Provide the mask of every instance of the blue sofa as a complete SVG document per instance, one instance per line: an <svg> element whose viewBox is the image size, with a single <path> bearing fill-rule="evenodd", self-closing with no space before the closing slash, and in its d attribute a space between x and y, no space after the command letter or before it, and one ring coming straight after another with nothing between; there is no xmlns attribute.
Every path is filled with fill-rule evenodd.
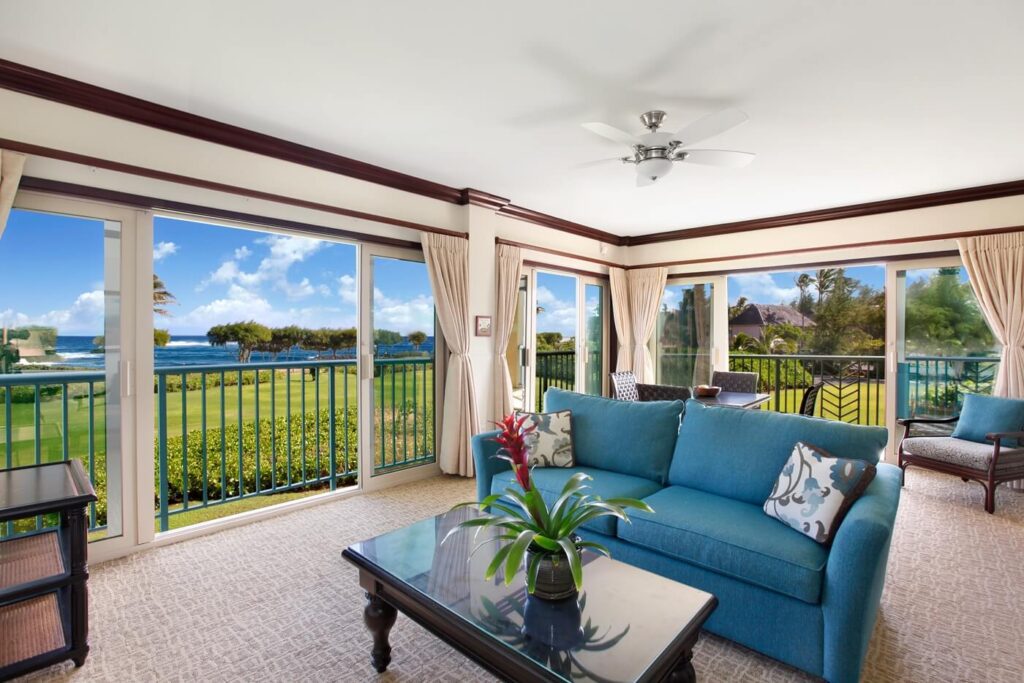
<svg viewBox="0 0 1024 683"><path fill-rule="evenodd" d="M763 513L762 506L796 441L804 440L838 455L877 462L886 442L887 430L794 415L706 406L694 400L631 403L551 389L545 395L546 411L572 410L575 468L534 468L534 483L550 503L573 472L592 474L592 491L604 497L637 497L649 502L655 514L633 512L631 524L605 517L583 526L581 534L606 545L615 558L715 594L720 604L705 626L707 630L834 683L858 682L878 609L900 492L899 468L879 463L875 479L850 509L830 547L822 545ZM497 449L493 432L477 435L472 442L479 499L515 485L508 462L493 457Z"/></svg>

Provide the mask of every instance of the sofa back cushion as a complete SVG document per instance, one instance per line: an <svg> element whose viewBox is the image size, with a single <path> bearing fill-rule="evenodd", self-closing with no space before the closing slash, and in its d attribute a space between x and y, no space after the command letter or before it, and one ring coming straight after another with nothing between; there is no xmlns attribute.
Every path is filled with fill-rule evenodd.
<svg viewBox="0 0 1024 683"><path fill-rule="evenodd" d="M680 401L627 402L586 395L550 387L545 394L545 412L571 410L575 461L576 466L597 468L628 475L646 478L661 484L665 483L672 458L684 403Z"/></svg>
<svg viewBox="0 0 1024 683"><path fill-rule="evenodd" d="M673 457L669 475L669 484L689 487L761 506L771 492L776 480L798 441L812 443L840 457L861 459L876 465L887 440L887 429L880 427L859 426L836 421L756 410L708 406L691 399L687 405Z"/></svg>

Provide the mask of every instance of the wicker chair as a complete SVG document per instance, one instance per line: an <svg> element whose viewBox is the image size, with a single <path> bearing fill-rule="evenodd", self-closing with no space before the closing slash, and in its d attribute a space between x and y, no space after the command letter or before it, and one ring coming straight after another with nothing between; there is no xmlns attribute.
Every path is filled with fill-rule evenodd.
<svg viewBox="0 0 1024 683"><path fill-rule="evenodd" d="M630 371L610 373L613 396L616 400L637 401L641 402L665 400L688 400L691 396L690 388L670 385L650 384L637 383L635 374Z"/></svg>
<svg viewBox="0 0 1024 683"><path fill-rule="evenodd" d="M805 416L814 416L815 407L818 395L823 387L823 383L816 383L806 389L801 402L799 413Z"/></svg>
<svg viewBox="0 0 1024 683"><path fill-rule="evenodd" d="M896 421L906 429L898 449L898 464L903 472L902 482L907 467L911 465L959 476L965 482L973 480L981 483L985 490L984 506L987 513L993 513L995 508L995 490L999 484L1024 478L1024 447L1004 447L1003 442L1024 439L1024 431L1000 433L989 433L984 436L991 444L974 442L949 436L935 435L935 430L939 425L953 426L960 417L942 419L922 418L902 419ZM911 436L911 430L916 427L930 431L931 435Z"/></svg>
<svg viewBox="0 0 1024 683"><path fill-rule="evenodd" d="M715 371L712 377L712 385L720 387L726 392L749 393L756 393L759 377L758 373L754 372L737 372Z"/></svg>

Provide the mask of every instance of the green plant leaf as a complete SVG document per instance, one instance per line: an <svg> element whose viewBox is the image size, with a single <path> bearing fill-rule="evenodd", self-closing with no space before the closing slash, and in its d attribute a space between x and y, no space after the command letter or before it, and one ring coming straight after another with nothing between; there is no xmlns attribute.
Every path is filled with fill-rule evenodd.
<svg viewBox="0 0 1024 683"><path fill-rule="evenodd" d="M582 565L579 552L571 539L567 538L559 539L559 545L563 548L564 552L568 559L575 586L577 590L582 589Z"/></svg>
<svg viewBox="0 0 1024 683"><path fill-rule="evenodd" d="M535 591L537 579L540 563L543 558L543 554L537 553L529 559L527 570L527 590L529 594L533 594Z"/></svg>
<svg viewBox="0 0 1024 683"><path fill-rule="evenodd" d="M534 488L527 492L524 496L531 510L533 519L540 528L547 530L550 525L550 518L546 503L545 503L538 489Z"/></svg>
<svg viewBox="0 0 1024 683"><path fill-rule="evenodd" d="M509 547L510 549L507 555L505 566L505 586L510 585L516 572L522 563L523 557L526 551L536 534L533 530L524 530Z"/></svg>
<svg viewBox="0 0 1024 683"><path fill-rule="evenodd" d="M511 548L511 545L506 545L499 548L491 562L488 566L484 576L485 580L491 580L495 575L507 556Z"/></svg>
<svg viewBox="0 0 1024 683"><path fill-rule="evenodd" d="M560 547L557 541L543 534L539 534L533 538L533 542L545 550L551 552L556 552L560 550Z"/></svg>
<svg viewBox="0 0 1024 683"><path fill-rule="evenodd" d="M603 545L595 542L589 541L579 541L576 545L581 548L589 548L596 551L601 553L610 558L611 556L609 550Z"/></svg>
<svg viewBox="0 0 1024 683"><path fill-rule="evenodd" d="M603 502L623 508L632 508L653 514L655 511L645 502L640 500L629 498L611 498Z"/></svg>

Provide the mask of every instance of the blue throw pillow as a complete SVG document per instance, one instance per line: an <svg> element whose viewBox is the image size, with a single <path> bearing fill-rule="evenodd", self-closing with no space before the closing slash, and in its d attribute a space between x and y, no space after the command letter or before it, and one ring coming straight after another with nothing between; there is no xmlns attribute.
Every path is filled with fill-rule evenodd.
<svg viewBox="0 0 1024 683"><path fill-rule="evenodd" d="M980 443L989 443L984 436L988 433L1001 432L1014 432L1024 430L1024 400L989 396L977 394L967 394L964 398L964 402L957 425L952 436L957 438ZM1004 445L1016 445L1014 440Z"/></svg>

